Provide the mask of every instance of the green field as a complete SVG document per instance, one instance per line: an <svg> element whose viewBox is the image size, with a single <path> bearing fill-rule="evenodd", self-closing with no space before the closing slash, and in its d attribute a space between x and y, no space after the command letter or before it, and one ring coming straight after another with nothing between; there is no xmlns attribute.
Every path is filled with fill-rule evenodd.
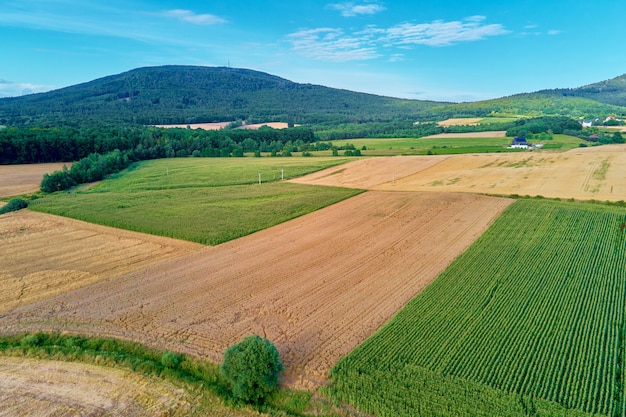
<svg viewBox="0 0 626 417"><path fill-rule="evenodd" d="M349 143L360 149L367 147L362 152L364 156L420 155L433 154L449 154L499 152L519 152L519 149L507 149L513 139L509 137L491 138L451 138L407 138L355 139L336 141L331 142L336 146L344 146ZM565 150L574 148L585 141L578 138L564 135L553 135L553 140L535 141L531 139L530 143L543 143L546 149L556 149Z"/></svg>
<svg viewBox="0 0 626 417"><path fill-rule="evenodd" d="M626 355L626 239L626 210L607 207L533 200L520 200L510 207L465 253L460 256L434 282L415 298L385 326L341 361L333 370L331 392L336 399L349 402L361 410L381 416L506 415L582 415L588 413L611 416L626 416L624 359Z"/></svg>
<svg viewBox="0 0 626 417"><path fill-rule="evenodd" d="M55 193L33 201L30 205L31 209L130 230L214 245L258 231L319 209L355 195L361 191L332 187L322 187L294 184L280 181L341 163L346 160L337 158L179 158L148 161L137 164L111 178L82 191Z"/></svg>

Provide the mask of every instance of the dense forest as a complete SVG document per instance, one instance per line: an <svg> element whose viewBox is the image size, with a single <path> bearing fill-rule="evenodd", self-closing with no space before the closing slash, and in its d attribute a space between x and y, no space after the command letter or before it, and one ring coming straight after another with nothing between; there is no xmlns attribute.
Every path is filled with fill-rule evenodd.
<svg viewBox="0 0 626 417"><path fill-rule="evenodd" d="M345 124L355 125L438 121L453 117L482 117L502 114L529 117L560 115L576 118L605 117L609 115L626 116L626 76L585 87L563 90L550 90L470 103L453 103L400 99L293 82L276 76L251 70L221 67L163 66L141 68L45 93L0 99L0 125L11 126L50 127L64 125L76 126L86 123L118 123L144 125L169 124L185 124L244 120L249 123L277 121L306 125L318 130ZM386 126L386 131L395 130Z"/></svg>
<svg viewBox="0 0 626 417"><path fill-rule="evenodd" d="M283 129L262 128L258 130L222 130L214 131L198 129L169 129L131 125L116 125L99 124L80 127L26 128L15 127L0 129L0 164L13 164L75 161L88 156L93 153L103 154L116 150L129 151L130 160L141 160L171 157L194 156L242 156L244 152L282 152L285 147L299 149L315 142L315 136L310 129L302 127Z"/></svg>
<svg viewBox="0 0 626 417"><path fill-rule="evenodd" d="M569 97L574 97L590 99L599 102L619 106L626 106L626 73L624 75L608 80L592 84L577 88L564 88L540 91L539 93L547 95Z"/></svg>
<svg viewBox="0 0 626 417"><path fill-rule="evenodd" d="M0 125L18 126L27 125L46 126L81 123L87 120L148 125L161 124L184 124L244 120L250 123L280 121L301 124L413 120L425 110L439 103L427 101L407 100L354 92L307 84L299 84L268 74L250 70L219 67L165 66L138 69L50 92L19 97L0 99Z"/></svg>

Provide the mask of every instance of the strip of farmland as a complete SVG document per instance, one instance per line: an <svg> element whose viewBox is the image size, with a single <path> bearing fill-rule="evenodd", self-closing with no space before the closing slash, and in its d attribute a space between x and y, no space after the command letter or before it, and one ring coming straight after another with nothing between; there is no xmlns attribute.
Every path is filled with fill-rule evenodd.
<svg viewBox="0 0 626 417"><path fill-rule="evenodd" d="M411 415L418 409L423 416L440 415L443 409L450 415L500 415L506 409L508 415L528 415L529 411L562 407L558 415L581 412L617 416L625 416L624 370L626 322L626 261L625 210L551 202L520 200L510 208L430 286L413 300L387 325L338 364L333 372L335 396L351 402L360 409L380 416ZM393 402L402 397L402 403Z"/></svg>
<svg viewBox="0 0 626 417"><path fill-rule="evenodd" d="M225 348L253 332L269 338L278 348L287 368L286 380L296 386L314 386L325 381L328 370L340 359L379 328L409 300L424 288L481 234L513 200L460 194L368 192L326 208L266 230L157 265L118 279L102 282L46 301L16 309L0 317L0 328L6 333L39 330L59 330L130 339L157 347L195 354L219 363Z"/></svg>

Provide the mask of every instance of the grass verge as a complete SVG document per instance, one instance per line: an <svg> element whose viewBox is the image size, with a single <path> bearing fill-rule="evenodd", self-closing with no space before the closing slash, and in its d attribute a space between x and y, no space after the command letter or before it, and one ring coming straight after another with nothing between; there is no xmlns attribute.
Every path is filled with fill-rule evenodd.
<svg viewBox="0 0 626 417"><path fill-rule="evenodd" d="M257 407L240 403L233 399L227 387L220 379L218 366L183 354L147 348L139 344L110 338L86 337L57 333L35 333L0 337L0 356L23 357L60 361L77 362L130 370L143 375L157 377L182 387L193 394L196 402L193 406L193 415L218 415L235 417L254 415L288 416L302 416L353 417L359 414L308 392L280 389L263 404Z"/></svg>

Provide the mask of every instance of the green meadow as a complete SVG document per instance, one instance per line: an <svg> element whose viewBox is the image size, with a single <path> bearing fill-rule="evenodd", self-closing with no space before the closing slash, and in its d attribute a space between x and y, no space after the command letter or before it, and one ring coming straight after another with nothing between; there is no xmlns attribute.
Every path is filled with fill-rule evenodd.
<svg viewBox="0 0 626 417"><path fill-rule="evenodd" d="M32 201L30 209L119 228L214 245L258 231L311 212L358 194L360 190L294 184L281 181L345 162L344 158L176 158L141 162L94 186L71 192L60 192Z"/></svg>
<svg viewBox="0 0 626 417"><path fill-rule="evenodd" d="M350 144L359 149L367 148L361 152L366 156L420 155L436 154L450 154L498 152L519 152L524 150L506 148L511 144L512 138L506 137L462 138L464 137L432 138L424 138L389 138L367 139L356 139L333 141L333 145L340 147ZM552 140L528 140L532 144L543 144L546 150L550 149L567 150L577 147L585 141L578 138L566 135L554 134Z"/></svg>

